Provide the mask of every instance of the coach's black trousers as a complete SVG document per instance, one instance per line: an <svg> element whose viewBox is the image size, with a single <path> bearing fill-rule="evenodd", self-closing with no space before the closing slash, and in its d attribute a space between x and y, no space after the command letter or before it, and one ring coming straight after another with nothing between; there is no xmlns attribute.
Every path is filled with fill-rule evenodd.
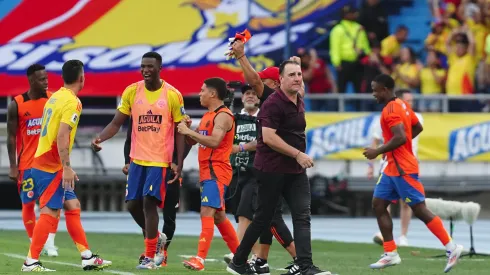
<svg viewBox="0 0 490 275"><path fill-rule="evenodd" d="M251 224L246 231L244 237L235 254L233 260L236 265L245 264L253 246L264 230L269 230L276 208L278 202L283 195L289 206L293 220L294 236L298 264L302 269L312 265L311 239L311 200L310 187L306 172L299 174L294 174L272 173L258 171L258 201L257 210Z"/></svg>
<svg viewBox="0 0 490 275"><path fill-rule="evenodd" d="M239 172L235 169L231 183L227 191L229 193L227 202L228 204L227 209L231 209L231 213L234 214L237 224L240 216L244 217L251 221L253 220L253 217L257 210L257 197L258 191L257 174L257 170L253 169L249 171L243 171ZM273 234L281 245L286 248L294 241L291 233L284 221L282 215L282 198L280 198L276 207L275 213L272 220L270 230L264 230L261 235L259 241L260 244L271 245L272 243Z"/></svg>

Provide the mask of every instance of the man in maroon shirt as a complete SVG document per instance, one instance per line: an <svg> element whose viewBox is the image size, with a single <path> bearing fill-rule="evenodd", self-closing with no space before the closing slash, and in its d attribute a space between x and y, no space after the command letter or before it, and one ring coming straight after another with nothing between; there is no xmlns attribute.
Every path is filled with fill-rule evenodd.
<svg viewBox="0 0 490 275"><path fill-rule="evenodd" d="M288 204L292 215L297 257L296 261L304 275L327 275L332 273L324 271L313 265L311 246L311 214L310 210L311 202L310 186L305 169L313 167L313 160L305 154L306 144L305 131L306 125L304 103L302 97L298 93L302 87L302 74L300 64L290 59L282 63L279 69L280 75L280 88L264 102L258 115L258 138L254 166L258 171L258 207L252 222L247 229L243 238L232 260L227 267L228 272L234 274L256 274L246 262L253 246L263 231L268 229L274 214L277 203L282 195Z"/></svg>

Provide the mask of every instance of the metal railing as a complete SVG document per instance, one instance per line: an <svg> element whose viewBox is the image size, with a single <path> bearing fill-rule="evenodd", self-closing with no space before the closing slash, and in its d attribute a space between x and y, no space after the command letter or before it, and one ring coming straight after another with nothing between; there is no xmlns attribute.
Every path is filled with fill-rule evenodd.
<svg viewBox="0 0 490 275"><path fill-rule="evenodd" d="M422 100L427 101L438 100L441 104L441 112L446 113L450 112L450 102L457 102L486 101L490 101L490 94L482 94L460 95L447 95L441 94L429 95L413 94L415 101L420 101ZM355 93L349 94L329 93L331 94L307 94L304 99L319 100L336 100L338 108L338 112L346 112L346 105L347 105L356 101L372 102L375 100L371 94L359 94Z"/></svg>
<svg viewBox="0 0 490 275"><path fill-rule="evenodd" d="M365 94L353 93L349 94L335 93L330 93L326 94L305 94L305 100L315 101L320 100L328 100L332 102L335 101L336 105L335 112L344 112L348 111L357 112L366 110L358 110L351 108L346 108L357 102L360 103L374 103L374 97L370 94ZM428 101L432 101L436 100L440 102L440 112L445 113L450 112L450 102L469 102L473 101L486 102L490 102L490 94L451 95L438 94L434 95L429 95L413 94L415 102L423 100ZM121 97L115 97L115 103L113 107L103 108L83 108L83 116L111 115L111 116L115 114L115 109ZM202 116L207 111L203 109L186 109L186 112L192 117ZM0 111L0 115L5 115L7 112L7 106L1 106ZM198 95L190 95L183 98L186 99L197 100ZM235 99L241 98L241 93L235 93ZM10 99L6 101L10 103Z"/></svg>

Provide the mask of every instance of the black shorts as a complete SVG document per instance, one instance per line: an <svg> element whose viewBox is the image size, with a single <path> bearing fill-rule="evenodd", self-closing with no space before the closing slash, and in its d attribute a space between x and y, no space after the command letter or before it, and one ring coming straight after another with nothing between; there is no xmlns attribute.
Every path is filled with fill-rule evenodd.
<svg viewBox="0 0 490 275"><path fill-rule="evenodd" d="M236 221L238 222L238 217L242 216L250 220L252 220L255 212L257 208L257 193L258 187L255 176L244 179L243 185L241 189L241 193L238 204L237 209L235 216Z"/></svg>
<svg viewBox="0 0 490 275"><path fill-rule="evenodd" d="M252 219L257 205L256 200L257 188L257 184L256 180L255 171L251 170L243 171L239 171L235 168L233 172L232 180L228 189L227 188L226 203L226 208L228 212L234 215L237 222L238 222L238 216L244 216L250 219ZM245 203L246 200L249 203Z"/></svg>
<svg viewBox="0 0 490 275"><path fill-rule="evenodd" d="M248 219L248 220L252 220L257 208L257 197L258 187L256 175L256 171L242 171L239 173L234 173L231 186L234 186L234 190L231 192L235 193L231 199L232 213L235 217L235 220L238 224L238 217L242 216ZM275 213L274 220L282 218L282 198L277 204Z"/></svg>

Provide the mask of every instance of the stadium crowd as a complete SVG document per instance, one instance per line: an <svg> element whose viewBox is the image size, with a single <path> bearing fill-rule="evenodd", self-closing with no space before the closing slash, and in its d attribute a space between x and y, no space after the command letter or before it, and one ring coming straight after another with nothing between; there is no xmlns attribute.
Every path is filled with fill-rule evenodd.
<svg viewBox="0 0 490 275"><path fill-rule="evenodd" d="M302 57L303 72L308 94L347 93L347 83L352 84L356 93L371 93L371 80L380 73L390 74L396 80L396 89L407 89L427 97L415 102L414 109L424 112L442 112L442 101L437 95L461 96L475 94L489 94L490 88L490 1L484 0L428 0L428 7L432 13L431 28L425 39L423 47L419 52L404 44L410 36L410 26L396 25L394 33L389 33L388 13L385 6L386 1L376 0L364 0L359 10L351 6L343 7L340 21L331 29L329 37L329 62L321 58L314 49L299 49L297 54ZM490 106L489 101L470 100L449 100L449 112L487 112ZM337 111L338 105L335 99L313 99L310 106L312 111ZM370 100L361 100L354 108L361 111L379 111Z"/></svg>

